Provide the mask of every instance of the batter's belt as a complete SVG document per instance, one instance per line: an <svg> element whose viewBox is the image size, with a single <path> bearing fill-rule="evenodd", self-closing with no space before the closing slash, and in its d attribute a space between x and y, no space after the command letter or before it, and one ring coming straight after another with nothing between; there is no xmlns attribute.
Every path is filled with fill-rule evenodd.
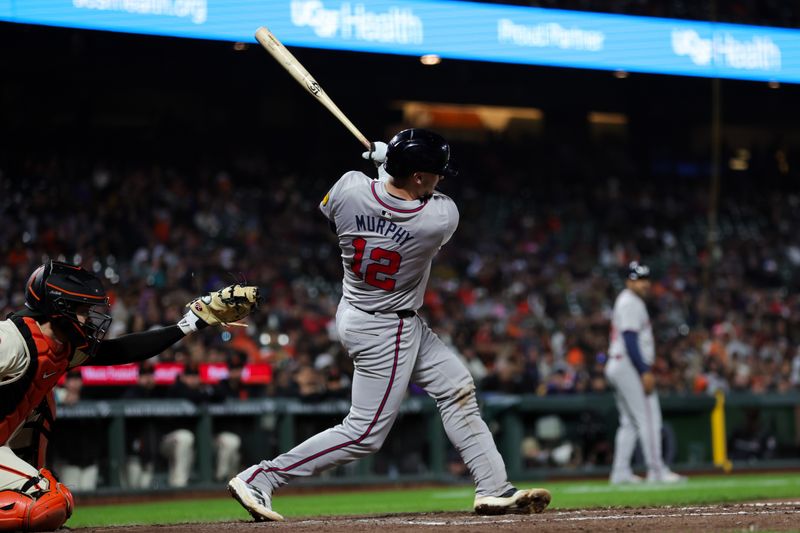
<svg viewBox="0 0 800 533"><path fill-rule="evenodd" d="M404 319L411 318L416 316L416 311L412 310L388 311L368 311L350 303L351 306L358 310L371 315L384 314L388 314L392 313L396 314L399 318Z"/></svg>

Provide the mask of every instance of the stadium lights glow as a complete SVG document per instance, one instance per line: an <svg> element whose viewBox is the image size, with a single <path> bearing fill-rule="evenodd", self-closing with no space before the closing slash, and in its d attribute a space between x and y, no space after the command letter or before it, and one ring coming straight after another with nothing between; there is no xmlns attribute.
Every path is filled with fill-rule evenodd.
<svg viewBox="0 0 800 533"><path fill-rule="evenodd" d="M399 101L394 103L394 107L402 111L404 122L416 127L449 128L456 128L462 130L484 130L503 131L513 123L525 123L529 124L541 122L543 118L543 112L536 108L440 103L416 101Z"/></svg>
<svg viewBox="0 0 800 533"><path fill-rule="evenodd" d="M749 166L749 161L751 157L751 152L747 149L741 148L737 150L735 156L730 158L729 163L729 169L737 171L744 171L748 170Z"/></svg>
<svg viewBox="0 0 800 533"><path fill-rule="evenodd" d="M601 112L594 111L589 113L587 118L589 122L593 124L616 125L626 125L628 122L627 116L621 113Z"/></svg>
<svg viewBox="0 0 800 533"><path fill-rule="evenodd" d="M420 61L423 65L430 66L437 65L441 63L441 57L435 54L427 54L420 57Z"/></svg>

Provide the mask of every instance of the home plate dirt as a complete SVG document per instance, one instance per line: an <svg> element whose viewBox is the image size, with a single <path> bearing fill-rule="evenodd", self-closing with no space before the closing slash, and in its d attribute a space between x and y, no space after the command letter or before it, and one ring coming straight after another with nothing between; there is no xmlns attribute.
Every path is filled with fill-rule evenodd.
<svg viewBox="0 0 800 533"><path fill-rule="evenodd" d="M537 515L506 515L494 517L483 517L465 513L432 513L377 515L354 517L335 517L308 519L290 519L285 522L272 522L268 523L240 522L172 525L166 526L134 526L72 529L75 533L142 533L146 532L165 533L215 533L226 532L243 533L268 531L314 533L318 532L353 533L381 531L387 533L396 531L437 533L441 531L471 533L539 530L551 532L644 531L679 532L692 531L786 531L797 530L800 523L800 501L723 504L702 506L635 508L611 508L580 510L549 510Z"/></svg>

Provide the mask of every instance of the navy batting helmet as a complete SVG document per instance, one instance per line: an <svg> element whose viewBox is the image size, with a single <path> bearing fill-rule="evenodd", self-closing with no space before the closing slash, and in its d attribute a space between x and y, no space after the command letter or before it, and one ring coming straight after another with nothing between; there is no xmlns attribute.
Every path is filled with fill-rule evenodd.
<svg viewBox="0 0 800 533"><path fill-rule="evenodd" d="M108 307L108 298L101 282L96 276L81 267L62 262L48 261L33 272L27 281L25 296L25 306L35 314L46 318L58 324L73 344L75 349L79 349L91 356L104 336L111 321L111 316L93 309L97 306ZM86 308L87 317L82 323L76 312L82 307Z"/></svg>
<svg viewBox="0 0 800 533"><path fill-rule="evenodd" d="M436 133L421 128L411 128L399 132L389 141L385 166L387 172L397 178L402 178L419 171L437 174L449 177L453 177L457 174L450 164L450 147L446 140Z"/></svg>
<svg viewBox="0 0 800 533"><path fill-rule="evenodd" d="M650 279L650 270L648 266L635 261L628 264L627 278L632 281L643 279Z"/></svg>

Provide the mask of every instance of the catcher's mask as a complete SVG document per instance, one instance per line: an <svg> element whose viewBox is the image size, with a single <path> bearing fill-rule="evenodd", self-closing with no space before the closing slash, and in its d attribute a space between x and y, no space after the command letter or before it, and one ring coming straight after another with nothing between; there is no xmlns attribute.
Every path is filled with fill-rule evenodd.
<svg viewBox="0 0 800 533"><path fill-rule="evenodd" d="M81 267L62 262L49 261L33 271L26 284L25 305L30 311L52 322L69 339L74 349L82 351L91 357L95 354L99 343L105 335L111 322L111 317L106 313L109 303L108 298L100 280L94 275ZM86 318L82 322L80 315Z"/></svg>
<svg viewBox="0 0 800 533"><path fill-rule="evenodd" d="M397 133L388 143L385 167L388 173L397 178L403 178L417 171L428 172L448 177L455 177L457 173L450 161L450 147L446 140L436 133L420 128L410 128Z"/></svg>

